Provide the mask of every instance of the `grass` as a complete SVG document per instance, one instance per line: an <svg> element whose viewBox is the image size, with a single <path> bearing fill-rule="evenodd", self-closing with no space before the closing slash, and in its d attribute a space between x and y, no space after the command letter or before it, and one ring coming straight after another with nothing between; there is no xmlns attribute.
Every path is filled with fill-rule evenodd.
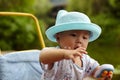
<svg viewBox="0 0 120 80"><path fill-rule="evenodd" d="M88 49L89 55L96 60L101 64L106 64L104 63L113 64L116 68L119 64L120 66L120 57L119 53L120 49L119 51L120 48L118 47L116 47L112 46L114 47L104 46L90 46Z"/></svg>
<svg viewBox="0 0 120 80"><path fill-rule="evenodd" d="M90 44L88 48L88 52L91 57L96 60L101 64L112 64L115 68L113 78L112 80L119 80L120 78L120 47L114 46L104 46L98 45L100 46L93 44L94 45Z"/></svg>

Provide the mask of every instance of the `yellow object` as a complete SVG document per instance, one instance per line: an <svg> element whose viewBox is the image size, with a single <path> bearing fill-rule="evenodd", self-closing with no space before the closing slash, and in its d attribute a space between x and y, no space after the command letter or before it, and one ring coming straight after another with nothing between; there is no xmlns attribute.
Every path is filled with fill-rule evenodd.
<svg viewBox="0 0 120 80"><path fill-rule="evenodd" d="M109 74L113 74L113 71L109 71Z"/></svg>
<svg viewBox="0 0 120 80"><path fill-rule="evenodd" d="M0 50L0 56L1 54L1 48Z"/></svg>
<svg viewBox="0 0 120 80"><path fill-rule="evenodd" d="M9 16L7 15L12 16L25 16L32 17L34 20L36 24L38 36L40 41L40 45L43 49L45 46L44 39L43 38L41 30L39 24L38 20L33 14L27 13L13 12L0 12L0 16ZM1 54L1 49L0 52Z"/></svg>
<svg viewBox="0 0 120 80"><path fill-rule="evenodd" d="M105 70L104 72L103 70L102 77L105 77L108 73L109 72Z"/></svg>

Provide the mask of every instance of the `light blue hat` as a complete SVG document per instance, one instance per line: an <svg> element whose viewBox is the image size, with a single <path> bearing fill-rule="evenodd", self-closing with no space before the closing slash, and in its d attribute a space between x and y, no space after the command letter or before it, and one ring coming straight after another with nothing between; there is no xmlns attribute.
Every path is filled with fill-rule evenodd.
<svg viewBox="0 0 120 80"><path fill-rule="evenodd" d="M55 25L51 27L48 29L47 28L46 34L49 40L54 41L52 42L56 42L55 34L61 32L71 30L86 30L91 32L89 42L96 40L100 35L101 33L101 28L97 25L93 23L92 24L88 16L82 13L78 12L68 12L64 10L60 10L57 15L56 21Z"/></svg>

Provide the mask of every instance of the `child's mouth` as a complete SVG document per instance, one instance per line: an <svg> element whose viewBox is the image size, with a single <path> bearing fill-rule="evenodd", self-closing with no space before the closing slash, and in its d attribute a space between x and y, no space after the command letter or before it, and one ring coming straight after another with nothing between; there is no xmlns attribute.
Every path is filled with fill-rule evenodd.
<svg viewBox="0 0 120 80"><path fill-rule="evenodd" d="M80 48L78 46L73 49L75 49Z"/></svg>

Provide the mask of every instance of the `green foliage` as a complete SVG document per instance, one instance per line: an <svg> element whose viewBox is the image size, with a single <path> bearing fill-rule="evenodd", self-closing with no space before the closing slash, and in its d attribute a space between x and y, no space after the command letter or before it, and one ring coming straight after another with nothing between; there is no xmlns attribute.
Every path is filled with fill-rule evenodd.
<svg viewBox="0 0 120 80"><path fill-rule="evenodd" d="M11 1L5 0L0 0L0 11L12 11L25 12L33 12L34 8L33 10L34 6L33 3L34 5L34 0L30 0L28 3L28 0L21 0L23 1L19 0L9 0Z"/></svg>
<svg viewBox="0 0 120 80"><path fill-rule="evenodd" d="M1 34L0 39L0 46L1 50L20 50L27 49L40 48L38 37L36 30L37 29L33 26L36 26L33 20L32 19L32 18L23 17L11 16L0 16L0 36ZM11 1L5 0L0 0L0 11L15 12L24 12L35 13L35 2L34 0L30 0L28 3L28 0L16 0L18 1L14 0L9 0Z"/></svg>
<svg viewBox="0 0 120 80"><path fill-rule="evenodd" d="M119 42L120 38L119 34L120 36L120 24L119 23L120 19L118 17L118 19L113 16L110 14L107 15L102 13L96 16L92 16L92 18L91 18L93 22L99 24L101 26L102 30L102 34L99 39L100 44L103 45L114 46L112 45L116 46L120 46Z"/></svg>
<svg viewBox="0 0 120 80"><path fill-rule="evenodd" d="M0 22L0 35L1 33L0 40L0 46L2 50L12 50L10 49L15 50L27 49L32 48L37 48L38 44L39 43L35 43L38 42L37 35L34 25L35 27L35 24L33 24L33 20L31 19L20 17L10 17L6 16L8 17L1 17Z"/></svg>
<svg viewBox="0 0 120 80"><path fill-rule="evenodd" d="M43 17L44 15L44 18L47 14L47 13L52 7L51 2L50 4L49 0L37 0L35 1L34 10L36 11L36 15L40 15L38 16Z"/></svg>
<svg viewBox="0 0 120 80"><path fill-rule="evenodd" d="M89 0L69 0L69 4L67 5L67 9L70 11L77 11L84 12L84 13L88 12L89 8L90 10L90 5L91 1ZM86 4L87 4L87 5L86 6Z"/></svg>
<svg viewBox="0 0 120 80"><path fill-rule="evenodd" d="M120 10L119 4L120 6L120 1L118 0L109 0L110 5L115 9Z"/></svg>

